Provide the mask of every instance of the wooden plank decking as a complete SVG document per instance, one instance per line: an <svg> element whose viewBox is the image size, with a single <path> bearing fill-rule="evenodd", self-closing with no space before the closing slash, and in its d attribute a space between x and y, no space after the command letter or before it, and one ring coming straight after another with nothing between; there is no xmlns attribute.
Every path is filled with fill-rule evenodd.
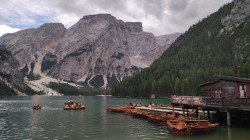
<svg viewBox="0 0 250 140"><path fill-rule="evenodd" d="M141 110L143 110L154 111L167 113L172 112L173 112L173 107L134 107ZM182 108L179 108L175 107L174 110L174 112L179 114L183 114L183 112ZM189 110L189 114L193 114L194 112L194 110L190 111ZM186 115L186 112L185 113Z"/></svg>

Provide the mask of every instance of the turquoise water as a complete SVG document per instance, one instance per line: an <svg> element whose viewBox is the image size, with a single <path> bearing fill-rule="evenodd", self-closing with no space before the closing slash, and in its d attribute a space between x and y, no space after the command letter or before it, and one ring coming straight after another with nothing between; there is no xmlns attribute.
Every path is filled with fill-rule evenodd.
<svg viewBox="0 0 250 140"><path fill-rule="evenodd" d="M224 126L220 126L218 130L212 133L198 136L177 136L169 132L169 130L167 126L155 124L148 121L149 120L135 118L131 116L127 116L122 113L109 113L105 111L107 107L125 106L131 102L142 102L142 106L153 100L149 99L118 98L111 97L89 96L82 96L20 96L16 97L0 97L0 140L7 139L9 140L14 139L72 139L97 140L167 140L165 139L174 140L212 140L216 139L221 140L250 140L250 129L241 127L232 127L229 129ZM83 103L87 106L87 110L73 111L65 111L61 108L65 105L63 104L69 100ZM166 99L157 99L158 104L170 104L170 101ZM33 104L38 104L42 105L42 110L35 110L31 109Z"/></svg>

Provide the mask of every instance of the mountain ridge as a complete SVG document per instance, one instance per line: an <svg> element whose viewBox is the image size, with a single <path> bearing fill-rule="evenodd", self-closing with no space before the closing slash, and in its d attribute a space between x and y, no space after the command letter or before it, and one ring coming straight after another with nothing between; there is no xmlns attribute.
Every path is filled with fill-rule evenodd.
<svg viewBox="0 0 250 140"><path fill-rule="evenodd" d="M83 16L78 22L67 29L60 23L47 23L36 29L29 29L10 34L6 34L0 37L0 44L5 45L6 49L10 50L19 62L20 66L19 69L25 70L25 75L43 76L49 76L56 79L72 82L87 86L104 88L112 85L120 81L127 76L131 76L135 73L148 66L164 52L174 40L178 37L179 33L174 34L173 37L161 37L162 43L157 43L156 37L151 33L143 32L142 22L125 22L116 18L110 14L99 14L97 15L91 15Z"/></svg>

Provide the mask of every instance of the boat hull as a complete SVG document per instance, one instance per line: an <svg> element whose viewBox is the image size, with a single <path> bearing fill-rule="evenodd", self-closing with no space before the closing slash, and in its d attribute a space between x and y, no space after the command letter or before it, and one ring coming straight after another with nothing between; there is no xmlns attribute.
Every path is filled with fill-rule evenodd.
<svg viewBox="0 0 250 140"><path fill-rule="evenodd" d="M167 122L168 125L170 130L175 134L179 135L183 135L186 134L187 127L185 123L183 121L176 119L169 119Z"/></svg>
<svg viewBox="0 0 250 140"><path fill-rule="evenodd" d="M107 108L107 111L110 112L125 112L126 109L124 108Z"/></svg>
<svg viewBox="0 0 250 140"><path fill-rule="evenodd" d="M148 118L149 113L137 110L132 110L131 113L131 115L139 118Z"/></svg>
<svg viewBox="0 0 250 140"><path fill-rule="evenodd" d="M189 135L197 135L211 132L217 129L218 128L218 124L212 124L208 123L205 125L201 125L203 124L197 125L188 125L188 126L187 130Z"/></svg>
<svg viewBox="0 0 250 140"><path fill-rule="evenodd" d="M134 109L134 107L132 106L127 106L125 107L120 107L108 108L106 109L108 113L109 112L124 112L128 109Z"/></svg>
<svg viewBox="0 0 250 140"><path fill-rule="evenodd" d="M82 107L63 107L63 110L82 110L86 109L86 106Z"/></svg>
<svg viewBox="0 0 250 140"><path fill-rule="evenodd" d="M125 115L132 115L132 111L135 111L139 109L126 109L125 111Z"/></svg>
<svg viewBox="0 0 250 140"><path fill-rule="evenodd" d="M33 109L36 110L40 110L41 108L41 106L33 106Z"/></svg>
<svg viewBox="0 0 250 140"><path fill-rule="evenodd" d="M170 127L170 129L174 134L179 135L185 135L186 133L186 128L177 129L176 127Z"/></svg>
<svg viewBox="0 0 250 140"><path fill-rule="evenodd" d="M164 125L167 125L167 119L161 116L155 115L148 115L148 119L153 122Z"/></svg>

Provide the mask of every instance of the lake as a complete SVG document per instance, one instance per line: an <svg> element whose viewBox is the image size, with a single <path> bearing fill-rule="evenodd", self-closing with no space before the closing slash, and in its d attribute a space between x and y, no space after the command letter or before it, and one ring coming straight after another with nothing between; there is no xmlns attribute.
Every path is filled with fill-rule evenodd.
<svg viewBox="0 0 250 140"><path fill-rule="evenodd" d="M132 102L142 103L142 105L149 104L150 101L155 101L157 100L158 104L171 104L168 99L147 99L125 98L120 98L101 96L15 96L13 97L0 97L0 139L2 140L6 139L10 140L15 139L23 139L27 140L32 139L48 139L52 140L67 139L102 140L180 140L215 140L213 139L222 140L249 140L250 136L250 128L239 127L233 126L229 128L225 126L221 126L214 132L208 134L196 136L180 136L171 134L167 126L156 124L144 119L139 119L131 116L127 116L123 113L110 113L106 112L106 107L111 107L124 106ZM86 110L63 110L64 102L67 102L68 100L83 103L87 106ZM42 110L32 110L32 104L38 104L42 105Z"/></svg>

